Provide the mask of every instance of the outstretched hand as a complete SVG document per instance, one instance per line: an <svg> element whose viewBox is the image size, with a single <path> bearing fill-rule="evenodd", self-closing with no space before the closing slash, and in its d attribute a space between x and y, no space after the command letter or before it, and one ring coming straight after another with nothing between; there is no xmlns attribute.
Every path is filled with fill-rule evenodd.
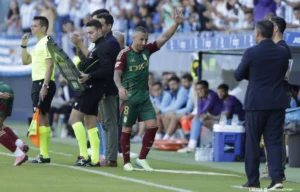
<svg viewBox="0 0 300 192"><path fill-rule="evenodd" d="M184 18L181 10L180 12L178 9L175 9L174 14L174 19L176 24L181 24L183 22Z"/></svg>

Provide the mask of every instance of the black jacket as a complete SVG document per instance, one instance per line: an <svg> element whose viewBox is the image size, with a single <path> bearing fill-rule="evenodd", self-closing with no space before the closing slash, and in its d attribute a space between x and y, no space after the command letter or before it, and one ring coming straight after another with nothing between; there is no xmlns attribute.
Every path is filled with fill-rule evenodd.
<svg viewBox="0 0 300 192"><path fill-rule="evenodd" d="M249 48L245 51L240 64L234 73L234 78L238 81L245 79L249 81L246 94L244 105L245 110L263 110L280 109L284 109L289 107L289 103L286 91L284 85L284 81L285 74L288 68L289 55L285 48L280 45L274 43L271 39L261 41L258 45Z"/></svg>

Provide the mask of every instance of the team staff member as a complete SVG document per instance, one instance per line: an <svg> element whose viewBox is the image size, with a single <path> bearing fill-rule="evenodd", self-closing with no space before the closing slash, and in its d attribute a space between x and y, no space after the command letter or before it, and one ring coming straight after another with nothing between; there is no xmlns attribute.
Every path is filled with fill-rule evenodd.
<svg viewBox="0 0 300 192"><path fill-rule="evenodd" d="M119 101L118 95L118 91L113 79L113 75L109 77L107 81L107 86L105 90L105 97L101 100L100 107L100 113L102 121L103 128L105 132L106 140L106 160L100 165L102 166L117 167L118 147L119 142L118 135L119 130L118 121L118 99ZM114 69L115 62L118 55L120 51L120 45L111 30L113 26L114 21L113 17L109 14L105 13L106 14L101 14L97 16L97 20L98 19L102 25L102 30L104 34L108 44L112 47L112 51L109 56L110 60L109 64L112 69Z"/></svg>
<svg viewBox="0 0 300 192"><path fill-rule="evenodd" d="M41 101L39 108L41 112L40 117L40 155L35 159L30 162L35 163L50 163L49 151L50 139L51 130L49 124L49 114L51 103L56 91L56 88L54 80L54 65L51 56L47 47L47 30L49 25L48 18L41 16L36 16L33 20L31 27L31 33L39 40L30 54L28 54L27 50L27 46L29 38L29 34L23 35L22 40L22 61L24 65L32 64L32 91L31 95L34 109L38 106L39 101Z"/></svg>
<svg viewBox="0 0 300 192"><path fill-rule="evenodd" d="M92 43L95 43L95 47L88 55L86 62L83 64L79 64L78 68L82 71L83 74L79 80L80 83L86 83L88 88L82 92L78 98L77 96L70 118L70 122L73 128L79 145L80 155L74 165L77 166L84 166L86 165L94 167L100 167L99 158L99 154L100 142L98 130L96 125L97 123L98 105L104 93L104 90L106 86L108 77L112 76L114 70L109 64L110 60L109 55L112 51L113 47L108 44L105 39L102 30L102 24L97 20L92 20L86 24L86 32L89 39ZM84 118L88 133L92 152L91 161L89 158L87 148L86 133L82 121Z"/></svg>

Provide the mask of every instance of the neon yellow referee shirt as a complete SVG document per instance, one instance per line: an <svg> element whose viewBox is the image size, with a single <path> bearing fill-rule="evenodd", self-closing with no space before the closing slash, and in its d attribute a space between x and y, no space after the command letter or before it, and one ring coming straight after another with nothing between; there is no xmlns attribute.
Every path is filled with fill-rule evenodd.
<svg viewBox="0 0 300 192"><path fill-rule="evenodd" d="M52 58L47 47L47 40L48 42L47 36L45 36L38 42L30 53L30 54L32 58L32 81L34 81L41 80L45 78L46 68L46 59ZM51 79L52 80L54 81L54 73L55 69L53 68Z"/></svg>

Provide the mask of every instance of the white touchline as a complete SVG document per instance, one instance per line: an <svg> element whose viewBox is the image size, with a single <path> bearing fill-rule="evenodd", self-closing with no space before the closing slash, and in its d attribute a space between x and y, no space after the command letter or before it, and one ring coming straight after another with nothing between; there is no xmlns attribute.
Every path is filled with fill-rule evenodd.
<svg viewBox="0 0 300 192"><path fill-rule="evenodd" d="M68 154L61 152L57 152L50 150L49 149L49 153L54 153L52 154L60 155L68 157L75 156L72 154ZM30 148L30 149L38 151L41 149L38 148Z"/></svg>
<svg viewBox="0 0 300 192"><path fill-rule="evenodd" d="M236 177L240 177L242 176L231 174L226 174L213 172L209 172L193 171L177 170L169 170L159 169L155 169L154 172L170 173L181 174L187 174L204 175L221 176L229 176ZM134 168L134 170L141 171L146 171L143 169Z"/></svg>
<svg viewBox="0 0 300 192"><path fill-rule="evenodd" d="M80 167L71 166L67 165L52 163L50 163L50 165L59 167L63 167L71 169L78 170L90 173L92 173L108 177L132 182L157 188L164 189L171 191L182 192L193 192L193 191L185 189L178 188L170 186L158 184L142 180L131 178L126 177L108 173L106 172L95 170L88 169ZM15 156L12 154L8 153L0 152L1 155L10 156Z"/></svg>

